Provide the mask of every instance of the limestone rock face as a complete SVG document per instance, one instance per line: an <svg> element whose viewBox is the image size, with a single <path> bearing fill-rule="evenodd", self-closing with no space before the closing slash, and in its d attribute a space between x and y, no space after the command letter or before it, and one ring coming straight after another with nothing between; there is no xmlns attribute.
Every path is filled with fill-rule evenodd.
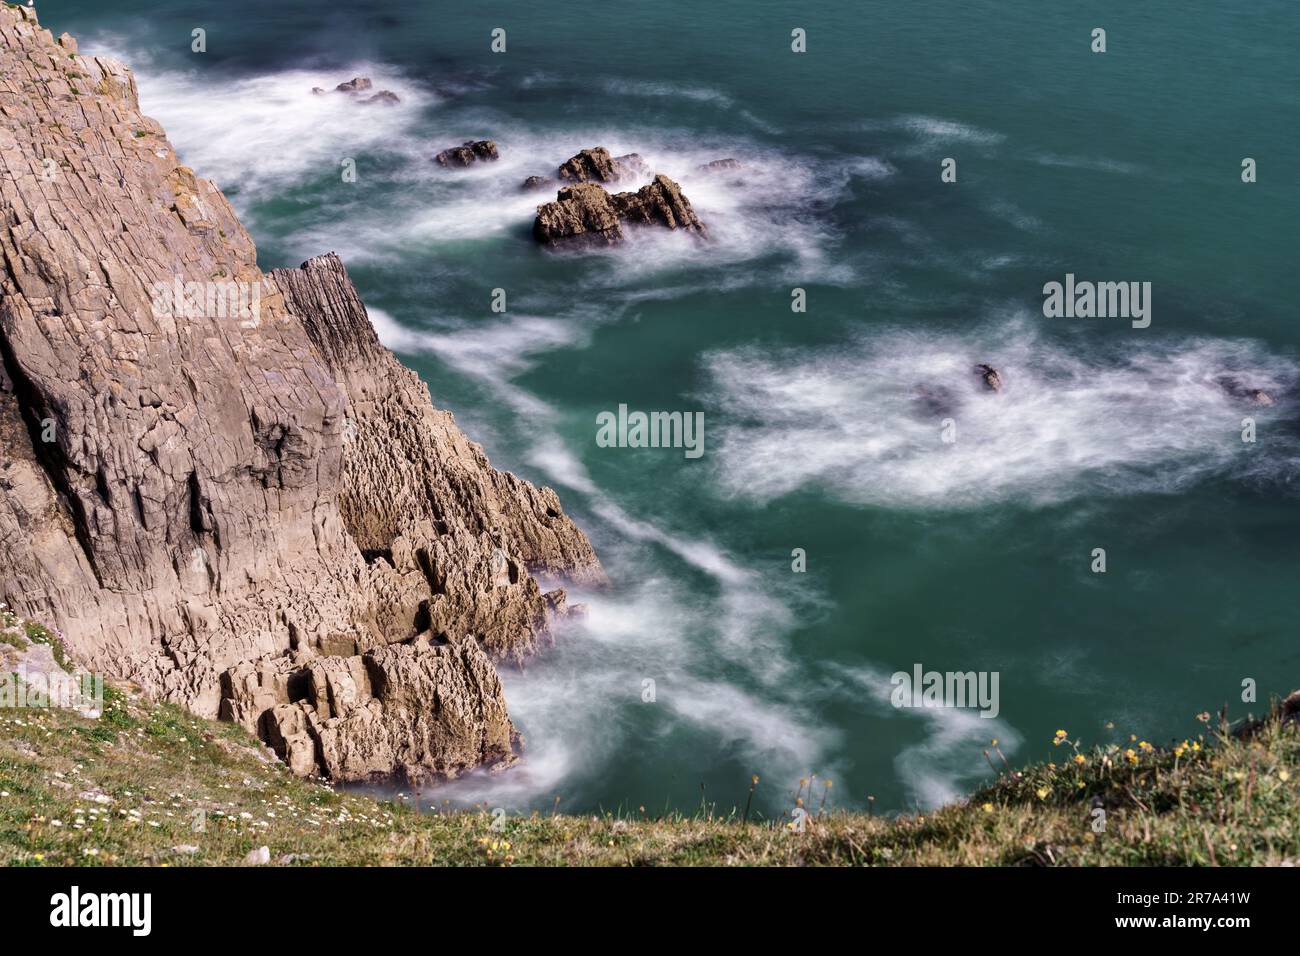
<svg viewBox="0 0 1300 956"><path fill-rule="evenodd" d="M318 657L299 667L282 658L238 665L222 677L226 684L222 717L239 722L263 738L298 775L321 774L336 780L358 780L399 772L412 780L454 776L477 765L505 766L515 761L518 736L508 716L497 672L483 650L472 640L459 645L418 643L388 647L349 657Z"/></svg>
<svg viewBox="0 0 1300 956"><path fill-rule="evenodd" d="M210 717L221 712L270 734L266 713L316 697L291 690L315 661L334 700L352 699L334 669L361 659L371 686L328 717L329 733L284 725L278 739L306 732L314 743L282 748L293 764L346 775L407 769L441 773L508 754L510 730L492 660L518 661L550 642L550 622L564 610L563 593L542 593L533 573L599 583L604 576L588 541L564 514L555 493L494 469L448 414L433 407L426 387L381 346L340 260L331 255L267 276L258 269L254 246L219 189L180 164L158 123L140 114L133 75L116 60L74 56L39 26L31 9L0 7L0 559L0 598L22 615L58 627L78 664ZM267 682L245 695L228 677L262 667Z"/></svg>
<svg viewBox="0 0 1300 956"><path fill-rule="evenodd" d="M466 167L478 161L493 161L499 159L499 153L496 143L490 140L468 141L462 145L444 150L435 155L435 161L445 167Z"/></svg>
<svg viewBox="0 0 1300 956"><path fill-rule="evenodd" d="M556 201L539 206L533 229L535 240L548 245L570 244L605 245L621 242L624 238L623 223L663 226L672 229L682 229L702 237L708 233L678 185L666 176L658 173L651 183L634 192L609 193L594 183L582 183L559 190Z"/></svg>

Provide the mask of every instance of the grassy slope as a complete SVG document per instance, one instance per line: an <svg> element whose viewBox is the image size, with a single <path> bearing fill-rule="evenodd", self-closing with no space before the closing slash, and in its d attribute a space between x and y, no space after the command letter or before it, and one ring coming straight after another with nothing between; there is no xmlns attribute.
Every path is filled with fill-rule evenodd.
<svg viewBox="0 0 1300 956"><path fill-rule="evenodd" d="M885 819L860 813L818 812L822 789L809 802L813 815L799 833L786 820L739 823L738 814L703 811L692 817L531 815L496 820L488 811L418 814L403 802L383 802L294 777L240 727L201 719L108 684L104 712L97 720L50 708L0 709L0 861L8 865L235 865L264 845L273 864L312 865L485 864L700 865L877 864L912 865L1275 864L1300 861L1300 724L1265 723L1248 742L1209 731L1168 751L1135 740L1131 748L1082 749L1058 733L1059 761L1007 772L967 801L932 813ZM20 649L28 639L59 645L55 635L0 610L0 641ZM1094 832L1097 806L1105 809L1104 832Z"/></svg>

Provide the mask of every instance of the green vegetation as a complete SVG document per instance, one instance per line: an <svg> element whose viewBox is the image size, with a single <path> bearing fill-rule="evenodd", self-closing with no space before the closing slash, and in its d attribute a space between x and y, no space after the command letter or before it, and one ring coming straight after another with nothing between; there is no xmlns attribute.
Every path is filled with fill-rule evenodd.
<svg viewBox="0 0 1300 956"><path fill-rule="evenodd" d="M808 809L801 833L792 819L758 820L744 810L749 780L738 787L738 809L726 812L705 806L692 816L645 813L494 815L487 809L436 813L416 813L406 799L384 802L293 776L244 730L149 701L132 689L106 684L103 714L95 720L52 708L0 710L0 863L11 865L237 865L264 846L273 865L1021 865L1250 865L1300 862L1300 725L1265 719L1249 737L1238 738L1206 713L1188 722L1198 733L1171 749L1140 742L1085 749L1062 730L1053 738L1062 759L1013 771L1003 764L995 780L966 801L929 813L890 817L830 810L826 781L792 783L789 800ZM0 622L3 640L58 640L43 628L18 632L11 615ZM991 767L1001 760L997 742L990 742Z"/></svg>

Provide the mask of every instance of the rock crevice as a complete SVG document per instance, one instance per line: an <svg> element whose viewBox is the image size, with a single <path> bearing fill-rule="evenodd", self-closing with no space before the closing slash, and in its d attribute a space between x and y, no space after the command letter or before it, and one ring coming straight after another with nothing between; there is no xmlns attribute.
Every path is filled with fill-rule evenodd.
<svg viewBox="0 0 1300 956"><path fill-rule="evenodd" d="M550 643L553 622L566 608L563 591L543 592L534 574L600 584L604 575L590 545L551 491L495 469L446 412L435 408L423 383L380 344L341 260L331 255L267 275L258 270L254 245L220 190L182 165L158 124L140 113L132 73L116 60L79 56L70 37L56 42L29 8L0 7L0 553L0 599L21 615L57 626L80 665L211 717L223 713L262 733L297 770L348 778L397 771L451 775L470 766L509 760L515 742L493 661L518 662ZM313 688L281 699L249 691L248 674L284 675L285 687ZM224 308L231 291L240 292L239 308Z"/></svg>

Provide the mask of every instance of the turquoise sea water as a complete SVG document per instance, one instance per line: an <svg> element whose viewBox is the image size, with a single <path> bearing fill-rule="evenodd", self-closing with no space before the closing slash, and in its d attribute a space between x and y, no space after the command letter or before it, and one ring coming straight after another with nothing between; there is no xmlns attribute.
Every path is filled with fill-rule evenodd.
<svg viewBox="0 0 1300 956"><path fill-rule="evenodd" d="M1297 647L1299 298L1300 44L1295 4L977 2L611 4L570 15L535 4L81 3L42 2L42 23L135 66L145 110L162 122L185 160L232 197L270 270L331 249L342 254L384 337L501 466L553 487L596 545L616 585L608 594L577 594L592 610L551 655L506 678L508 703L528 743L524 762L500 777L474 776L444 787L439 798L520 808L673 807L742 803L751 773L762 777L755 802L776 813L809 773L834 780L832 804L895 809L944 801L992 775L981 751L995 736L1012 760L1049 757L1057 727L1089 742L1191 736L1196 711L1239 700L1242 679L1257 680L1260 698L1300 685ZM535 202L518 183L595 144L640 155L680 182L714 237L706 246L666 232L637 235L616 251L558 256L538 250L528 234ZM595 415L618 407L705 412L705 455L692 462L678 450L598 448ZM1152 327L1139 331L1120 319L1044 319L1041 288L1065 277L1152 283ZM893 709L888 675L918 663L934 671L997 671L1001 712ZM437 168L431 154L472 137L497 140L501 161L461 172ZM360 74L403 98L390 110L309 94ZM915 398L917 386L952 389L958 441L940 441L940 415ZM1269 389L1275 406L1244 409L1214 384L1225 373ZM972 363L994 363L1007 383L1002 395L980 394ZM697 166L727 156L744 164L738 175L702 176ZM1258 161L1258 183L1241 183L1242 157ZM790 52L792 28L807 30L808 53ZM488 49L494 27L508 31L504 56ZM1257 418L1258 441L1241 442L1243 416ZM1090 52L1092 28L1107 30L1107 53ZM193 28L207 30L207 53L190 52ZM1107 573L1090 572L1093 548L1107 550ZM957 159L957 183L939 181L945 157ZM791 312L792 288L806 289L808 312ZM492 289L507 290L508 312L491 312ZM794 548L806 550L807 573L791 572ZM357 182L342 181L343 160L356 161Z"/></svg>

